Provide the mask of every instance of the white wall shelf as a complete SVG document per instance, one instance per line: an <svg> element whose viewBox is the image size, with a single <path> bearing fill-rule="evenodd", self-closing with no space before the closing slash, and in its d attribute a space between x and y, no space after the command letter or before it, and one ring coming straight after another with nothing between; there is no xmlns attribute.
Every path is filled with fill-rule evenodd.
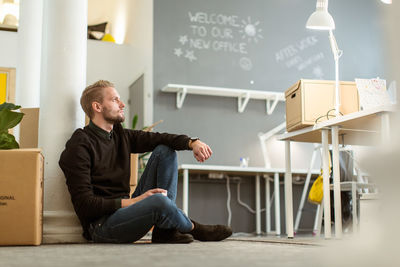
<svg viewBox="0 0 400 267"><path fill-rule="evenodd" d="M242 113L246 107L247 104L250 99L266 100L266 111L268 115L272 114L276 106L279 101L285 101L284 93L280 92L262 91L240 89L226 88L216 87L196 86L192 85L172 84L168 84L161 89L162 92L176 93L176 105L178 109L182 108L185 98L187 94L206 95L210 96L233 97L238 97L238 112Z"/></svg>

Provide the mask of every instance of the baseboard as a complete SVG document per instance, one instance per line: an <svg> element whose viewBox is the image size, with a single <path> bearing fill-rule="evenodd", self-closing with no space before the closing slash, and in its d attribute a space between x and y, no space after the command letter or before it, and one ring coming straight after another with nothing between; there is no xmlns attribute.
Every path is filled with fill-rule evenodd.
<svg viewBox="0 0 400 267"><path fill-rule="evenodd" d="M43 244L66 243L84 243L88 242L81 236L83 231L79 221L75 213L71 211L44 211L43 218Z"/></svg>

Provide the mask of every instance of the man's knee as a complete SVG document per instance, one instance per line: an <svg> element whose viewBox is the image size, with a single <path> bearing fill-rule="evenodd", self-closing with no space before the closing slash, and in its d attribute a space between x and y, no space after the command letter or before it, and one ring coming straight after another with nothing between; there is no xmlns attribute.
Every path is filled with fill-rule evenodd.
<svg viewBox="0 0 400 267"><path fill-rule="evenodd" d="M176 151L169 147L164 145L159 145L154 149L153 153L156 153L162 155L164 157L169 156L176 157Z"/></svg>
<svg viewBox="0 0 400 267"><path fill-rule="evenodd" d="M164 212L174 207L174 206L171 200L167 197L161 194L155 194L149 197L150 202L151 200L153 210L156 211L160 211Z"/></svg>

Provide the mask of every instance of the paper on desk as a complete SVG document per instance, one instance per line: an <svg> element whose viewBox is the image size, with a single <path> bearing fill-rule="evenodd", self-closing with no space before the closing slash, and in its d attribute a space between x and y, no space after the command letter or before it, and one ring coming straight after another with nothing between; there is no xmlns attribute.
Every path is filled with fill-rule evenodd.
<svg viewBox="0 0 400 267"><path fill-rule="evenodd" d="M391 101L390 97L386 89L386 80L380 79L379 78L373 79L356 79L355 80L359 95L360 105L361 110L372 109L370 108L381 106L390 105Z"/></svg>

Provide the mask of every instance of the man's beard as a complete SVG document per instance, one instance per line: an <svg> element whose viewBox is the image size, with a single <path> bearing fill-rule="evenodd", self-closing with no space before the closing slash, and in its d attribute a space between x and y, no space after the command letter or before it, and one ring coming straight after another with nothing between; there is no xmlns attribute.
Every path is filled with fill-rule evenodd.
<svg viewBox="0 0 400 267"><path fill-rule="evenodd" d="M125 116L123 114L119 114L119 117L118 115L114 116L111 115L109 110L105 108L104 107L102 114L105 120L108 122L113 124L120 123L124 122L125 118Z"/></svg>

